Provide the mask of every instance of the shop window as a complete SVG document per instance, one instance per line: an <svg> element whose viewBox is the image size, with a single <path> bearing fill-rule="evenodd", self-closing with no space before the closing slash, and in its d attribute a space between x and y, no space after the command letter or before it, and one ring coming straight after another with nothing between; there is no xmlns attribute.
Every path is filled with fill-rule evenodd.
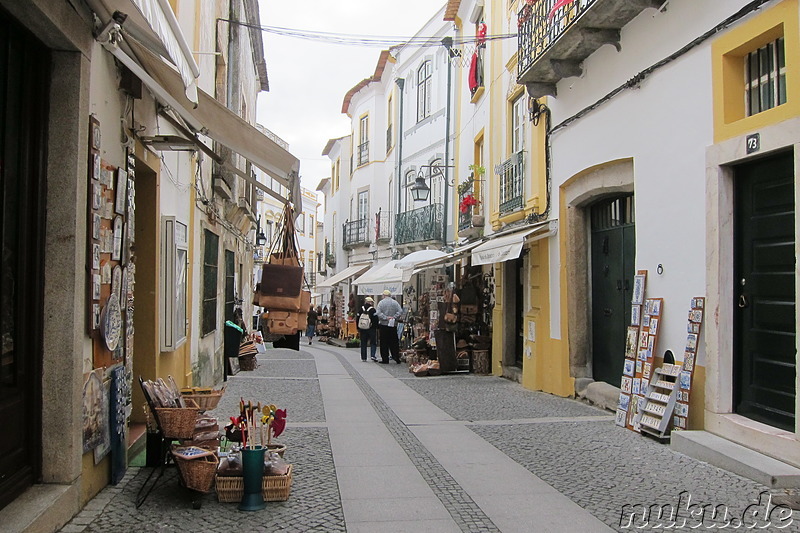
<svg viewBox="0 0 800 533"><path fill-rule="evenodd" d="M784 42L784 38L782 37L750 53L744 58L745 78L745 92L747 117L786 103L786 68Z"/></svg>
<svg viewBox="0 0 800 533"><path fill-rule="evenodd" d="M217 304L218 256L219 236L206 229L204 233L203 274L203 297L202 334L205 335L216 330L217 314Z"/></svg>

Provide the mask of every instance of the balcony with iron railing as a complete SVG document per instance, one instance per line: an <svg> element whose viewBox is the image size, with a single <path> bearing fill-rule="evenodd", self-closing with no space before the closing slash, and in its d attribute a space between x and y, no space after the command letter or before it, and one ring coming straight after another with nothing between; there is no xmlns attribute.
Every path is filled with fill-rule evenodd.
<svg viewBox="0 0 800 533"><path fill-rule="evenodd" d="M336 267L336 257L334 251L335 247L333 246L331 242L325 242L325 264L329 267Z"/></svg>
<svg viewBox="0 0 800 533"><path fill-rule="evenodd" d="M345 249L349 249L359 245L363 245L368 244L368 226L369 218L364 218L358 220L345 222L343 225L343 246Z"/></svg>
<svg viewBox="0 0 800 533"><path fill-rule="evenodd" d="M620 51L620 29L644 10L650 8L660 8L664 0L576 0L554 9L560 0L543 0L533 1L525 0L518 14L518 82L526 85L529 95L535 98L547 95L556 96L556 83L564 78L582 75L582 62L603 45L612 44Z"/></svg>
<svg viewBox="0 0 800 533"><path fill-rule="evenodd" d="M418 243L433 240L439 241L443 239L444 210L443 205L438 203L398 214L396 218L395 229L395 243L398 244Z"/></svg>
<svg viewBox="0 0 800 533"><path fill-rule="evenodd" d="M520 151L511 155L509 159L495 166L495 173L498 177L499 185L499 210L501 215L507 214L522 208L524 204L524 152Z"/></svg>
<svg viewBox="0 0 800 533"><path fill-rule="evenodd" d="M358 167L365 165L369 162L369 141L366 141L358 145Z"/></svg>

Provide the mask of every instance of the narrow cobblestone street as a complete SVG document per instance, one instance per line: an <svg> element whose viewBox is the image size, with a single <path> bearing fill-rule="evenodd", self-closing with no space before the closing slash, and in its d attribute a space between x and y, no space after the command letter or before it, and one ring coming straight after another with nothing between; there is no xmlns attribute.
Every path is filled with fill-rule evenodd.
<svg viewBox="0 0 800 533"><path fill-rule="evenodd" d="M623 505L677 505L683 490L698 504L726 505L729 516L739 518L767 487L674 452L670 448L615 426L611 414L580 402L525 390L519 384L495 377L463 374L421 378L408 374L406 365L362 363L356 350L314 344L298 352L270 348L255 372L242 372L228 379L227 393L214 413L222 423L237 412L239 398L275 404L288 409L288 428L279 440L288 446L286 458L294 464L294 480L289 501L268 504L262 512L239 512L235 504L219 503L213 493L203 496L201 509L193 510L189 493L179 487L174 469L170 469L138 511L134 506L135 496L150 469L133 467L118 486L108 486L62 529L63 533L142 531L242 532L275 531L425 532L534 531L627 531L620 519ZM797 511L794 522L782 531L799 531ZM706 519L701 529L725 520L718 515L717 520ZM644 529L662 530L653 523Z"/></svg>

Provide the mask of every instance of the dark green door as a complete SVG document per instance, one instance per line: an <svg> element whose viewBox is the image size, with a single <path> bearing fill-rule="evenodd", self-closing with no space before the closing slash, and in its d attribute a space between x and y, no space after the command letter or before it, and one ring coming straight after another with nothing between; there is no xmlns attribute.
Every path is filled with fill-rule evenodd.
<svg viewBox="0 0 800 533"><path fill-rule="evenodd" d="M624 347L626 328L630 321L631 290L634 276L635 236L633 194L603 200L591 206L591 266L592 352L593 378L620 387L624 361Z"/></svg>
<svg viewBox="0 0 800 533"><path fill-rule="evenodd" d="M45 171L50 61L48 50L19 24L0 9L0 426L8 433L0 442L0 509L41 478L41 384L43 293L43 272L45 213Z"/></svg>
<svg viewBox="0 0 800 533"><path fill-rule="evenodd" d="M795 249L794 155L790 152L735 168L735 265L734 396L736 412L749 418L790 431L795 429L796 362Z"/></svg>

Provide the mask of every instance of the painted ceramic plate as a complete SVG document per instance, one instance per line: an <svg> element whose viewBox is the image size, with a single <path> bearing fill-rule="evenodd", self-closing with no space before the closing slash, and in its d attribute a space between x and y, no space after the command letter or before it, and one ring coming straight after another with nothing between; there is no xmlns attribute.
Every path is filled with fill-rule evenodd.
<svg viewBox="0 0 800 533"><path fill-rule="evenodd" d="M109 350L113 352L117 347L120 337L122 324L120 304L116 294L112 293L109 298L105 307L102 312L101 321L101 333Z"/></svg>

